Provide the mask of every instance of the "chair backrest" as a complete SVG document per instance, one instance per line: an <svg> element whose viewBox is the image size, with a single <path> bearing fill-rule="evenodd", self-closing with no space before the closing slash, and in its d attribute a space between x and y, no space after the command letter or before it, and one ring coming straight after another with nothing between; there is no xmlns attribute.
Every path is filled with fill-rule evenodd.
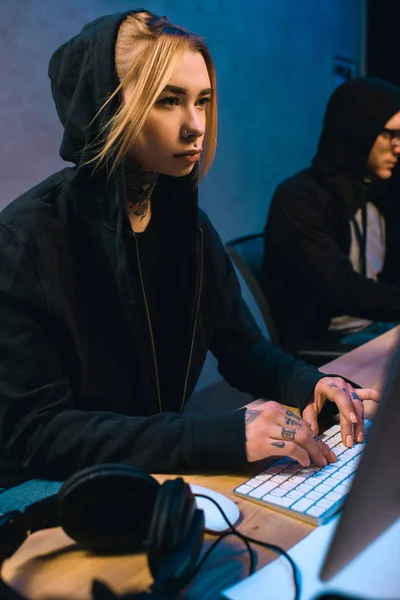
<svg viewBox="0 0 400 600"><path fill-rule="evenodd" d="M258 307L266 326L271 340L274 344L279 345L279 340L275 324L272 317L271 311L265 296L262 290L262 265L264 249L264 237L263 232L249 235L242 236L230 241L225 244L226 249L234 264L243 278L251 293Z"/></svg>

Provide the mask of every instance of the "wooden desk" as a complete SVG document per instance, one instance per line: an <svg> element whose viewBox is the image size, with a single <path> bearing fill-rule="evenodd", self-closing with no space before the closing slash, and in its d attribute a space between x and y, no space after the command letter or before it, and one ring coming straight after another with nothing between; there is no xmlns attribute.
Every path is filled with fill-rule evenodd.
<svg viewBox="0 0 400 600"><path fill-rule="evenodd" d="M59 528L38 532L29 537L11 559L5 562L2 576L18 591L33 600L62 600L66 599L85 600L91 597L91 583L94 578L107 582L118 594L143 591L152 581L144 554L104 557L93 556L81 549ZM231 490L242 482L246 475L237 475L201 475L185 476L185 480L212 488L232 497L238 505L242 514L242 520L239 526L241 532L264 541L279 545L287 550L313 530L313 526L280 514L251 502L234 497ZM228 537L217 548L203 568L201 573L182 595L186 599L217 600L220 591L243 578L248 573L248 560L242 542ZM321 370L327 373L336 373L347 377L366 387L382 388L391 356L399 334L399 327L324 366ZM263 566L276 557L272 552L255 548L257 553L258 567ZM204 545L209 545L215 537L208 535ZM160 482L171 476L156 476Z"/></svg>

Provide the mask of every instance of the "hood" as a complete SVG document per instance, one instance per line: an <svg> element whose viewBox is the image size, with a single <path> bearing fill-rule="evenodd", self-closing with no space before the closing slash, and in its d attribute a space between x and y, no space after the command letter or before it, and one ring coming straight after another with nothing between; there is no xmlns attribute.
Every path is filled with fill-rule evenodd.
<svg viewBox="0 0 400 600"><path fill-rule="evenodd" d="M107 98L117 87L119 82L116 73L114 58L114 50L119 27L128 14L139 11L129 11L99 18L85 26L80 33L57 49L51 58L48 72L51 82L51 89L58 116L64 128L64 132L60 148L60 154L63 159L79 165L92 156L88 146L97 140L102 127L116 111L119 101L117 97L113 99L95 120L96 115Z"/></svg>
<svg viewBox="0 0 400 600"><path fill-rule="evenodd" d="M400 88L383 80L367 77L363 77L350 80L337 88L332 95L327 105L317 153L313 160L313 167L320 176L330 177L341 174L362 182L364 176L366 163L370 152L375 141L389 119L400 110Z"/></svg>
<svg viewBox="0 0 400 600"><path fill-rule="evenodd" d="M117 96L96 116L106 100L115 90L119 84L115 66L115 45L120 25L128 15L146 11L138 9L101 17L85 25L80 33L59 47L51 58L48 71L51 82L51 89L57 112L64 129L60 150L60 154L63 159L73 163L78 167L79 181L89 181L86 176L90 175L90 184L94 189L95 181L104 183L105 167L93 176L92 165L84 166L87 161L92 158L101 140L100 131L118 109L120 100ZM170 208L173 204L186 224L197 225L197 203L196 170L192 174L181 178L160 176L156 187L157 195L167 196ZM111 196L106 194L102 202L103 219L112 227L116 227L118 207L123 197L121 169L117 168L111 188Z"/></svg>

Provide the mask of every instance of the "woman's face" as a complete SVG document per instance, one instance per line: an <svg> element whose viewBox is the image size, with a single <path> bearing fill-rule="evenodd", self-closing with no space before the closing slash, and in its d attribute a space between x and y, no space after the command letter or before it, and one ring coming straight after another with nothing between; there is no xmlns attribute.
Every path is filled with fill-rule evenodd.
<svg viewBox="0 0 400 600"><path fill-rule="evenodd" d="M199 52L186 51L176 70L154 105L145 124L132 149L131 156L136 162L146 169L162 174L179 177L189 174L200 157L206 126L206 109L211 97L211 83L203 56Z"/></svg>

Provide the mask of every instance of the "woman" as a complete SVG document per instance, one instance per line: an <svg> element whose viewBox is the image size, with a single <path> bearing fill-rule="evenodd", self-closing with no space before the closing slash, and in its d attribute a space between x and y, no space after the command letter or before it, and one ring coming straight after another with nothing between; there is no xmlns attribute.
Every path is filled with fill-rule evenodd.
<svg viewBox="0 0 400 600"><path fill-rule="evenodd" d="M197 204L197 182L211 164L216 144L216 97L214 65L202 39L144 10L98 18L53 54L49 70L56 108L64 129L60 155L75 165L57 173L9 205L1 214L0 241L2 268L0 283L0 441L2 485L7 487L32 476L61 479L86 466L104 462L123 462L154 472L214 468L231 469L266 456L288 454L306 466L312 458L320 466L334 459L327 446L315 438L316 418L327 397L338 405L342 420L342 435L360 441L363 429L361 397L377 397L375 390L355 390L342 379L328 377L272 347L261 335L240 296L238 282L216 232ZM195 386L209 348L218 359L220 372L231 384L244 391L299 406L306 420L287 415L282 405L271 401L255 410L228 411L215 415L182 415L182 411Z"/></svg>

